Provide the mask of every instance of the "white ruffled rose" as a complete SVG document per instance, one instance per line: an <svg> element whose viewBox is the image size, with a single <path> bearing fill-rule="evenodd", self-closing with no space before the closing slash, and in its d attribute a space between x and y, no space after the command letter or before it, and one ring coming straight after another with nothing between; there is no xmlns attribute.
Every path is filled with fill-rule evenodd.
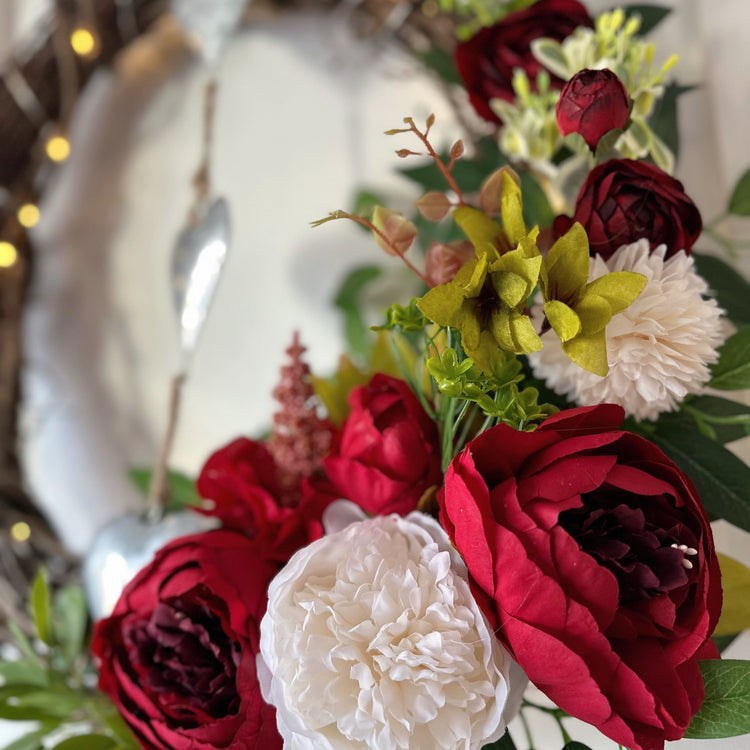
<svg viewBox="0 0 750 750"><path fill-rule="evenodd" d="M438 522L417 511L404 518L395 515L357 521L297 552L270 585L268 610L262 622L259 670L265 699L277 708L277 722L287 750L475 750L502 737L507 721L517 712L527 679L493 635L468 586L466 567ZM362 514L349 503L336 502L326 516L349 522Z"/></svg>

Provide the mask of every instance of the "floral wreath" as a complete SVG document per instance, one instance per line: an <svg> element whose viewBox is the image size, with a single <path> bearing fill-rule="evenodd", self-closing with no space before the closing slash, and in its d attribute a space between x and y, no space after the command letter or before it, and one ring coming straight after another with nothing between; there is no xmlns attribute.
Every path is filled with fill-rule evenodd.
<svg viewBox="0 0 750 750"><path fill-rule="evenodd" d="M565 750L581 750L570 717L586 722L623 748L651 750L683 737L712 739L750 733L750 661L720 658L720 652L747 626L748 567L717 553L709 520L719 518L750 532L750 468L724 446L749 432L747 407L717 394L750 388L747 282L723 260L693 251L704 232L732 242L703 218L672 172L678 151L662 120L678 94L667 76L675 60L654 67L655 49L642 35L665 15L663 9L615 10L593 19L577 0L482 4L480 13L446 1L446 8L464 14L454 60L472 105L494 132L476 141L471 160L461 139L443 153L433 142L434 115L422 124L410 117L387 135L410 140L395 153L428 160L403 172L422 188L413 217L377 204L369 212L337 210L314 225L345 219L366 227L386 254L403 262L416 279L412 301L392 305L368 338L359 294L373 272L348 278L339 297L352 350L330 379L312 375L295 334L274 396L280 405L267 438L238 438L209 456L195 483L171 474L168 497L184 517L213 527L184 535L184 525L115 591L89 601L96 620L88 651L85 601L78 587L52 591L41 573L31 592L36 641L12 625L21 658L1 664L0 716L40 721L23 747L199 750L254 748L413 750L535 747L534 712L555 718ZM725 214L750 215L749 171L732 191ZM152 529L170 520L156 516L142 526ZM525 692L531 682L544 698Z"/></svg>

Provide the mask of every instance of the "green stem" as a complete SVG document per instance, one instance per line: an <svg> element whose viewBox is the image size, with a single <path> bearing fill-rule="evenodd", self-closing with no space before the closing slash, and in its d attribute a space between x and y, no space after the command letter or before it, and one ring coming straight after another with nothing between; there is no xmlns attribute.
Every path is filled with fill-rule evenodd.
<svg viewBox="0 0 750 750"><path fill-rule="evenodd" d="M523 711L519 711L519 717L525 733L528 745L528 750L534 750L534 746L529 723Z"/></svg>
<svg viewBox="0 0 750 750"><path fill-rule="evenodd" d="M722 416L708 414L688 405L683 405L683 410L704 421L715 424L726 425L744 424L750 422L750 413L745 414Z"/></svg>
<svg viewBox="0 0 750 750"><path fill-rule="evenodd" d="M445 473L453 457L453 441L455 426L454 418L456 407L457 399L448 397L443 397L446 406L442 422L443 429L442 438L442 468Z"/></svg>
<svg viewBox="0 0 750 750"><path fill-rule="evenodd" d="M456 444L455 448L456 454L462 450L466 443L471 430L476 413L476 409L474 409L469 417L465 419L463 427L458 440ZM468 401L466 405L470 405Z"/></svg>

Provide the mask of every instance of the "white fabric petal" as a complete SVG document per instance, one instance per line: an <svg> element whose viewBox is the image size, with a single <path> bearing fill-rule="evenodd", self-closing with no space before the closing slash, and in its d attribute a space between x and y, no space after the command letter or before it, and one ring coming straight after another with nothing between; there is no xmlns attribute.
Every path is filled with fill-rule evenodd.
<svg viewBox="0 0 750 750"><path fill-rule="evenodd" d="M526 679L494 636L471 593L465 565L438 522L416 511L404 519L396 515L359 521L298 551L269 586L269 607L261 625L261 656L272 676L269 699L276 706L278 727L289 750L476 750L501 738L508 720L517 712ZM332 518L347 518L346 508L338 507Z"/></svg>

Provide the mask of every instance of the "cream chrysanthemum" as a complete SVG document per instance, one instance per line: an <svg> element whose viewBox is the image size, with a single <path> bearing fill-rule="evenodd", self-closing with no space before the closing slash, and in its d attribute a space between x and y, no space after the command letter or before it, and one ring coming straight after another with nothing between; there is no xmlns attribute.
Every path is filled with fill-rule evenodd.
<svg viewBox="0 0 750 750"><path fill-rule="evenodd" d="M724 341L721 311L714 299L704 299L707 284L696 272L693 259L680 251L665 261L666 246L660 246L650 253L648 240L642 239L635 243L621 247L605 262L599 255L592 258L589 275L590 281L610 271L631 271L644 274L648 280L644 291L625 311L613 317L606 330L609 371L603 378L584 371L566 357L553 331L542 335L543 349L528 356L534 375L545 381L550 388L581 405L617 403L638 420L656 419L660 413L674 410L686 395L700 392L710 376L708 365L718 361L717 347Z"/></svg>
<svg viewBox="0 0 750 750"><path fill-rule="evenodd" d="M261 624L261 680L265 697L277 707L277 723L288 750L478 750L502 736L509 713L516 711L526 679L514 674L514 697L509 700L511 668L518 669L493 635L469 588L466 568L441 527L429 517L415 512L404 519L395 515L359 521L298 551L270 585L268 610Z"/></svg>

